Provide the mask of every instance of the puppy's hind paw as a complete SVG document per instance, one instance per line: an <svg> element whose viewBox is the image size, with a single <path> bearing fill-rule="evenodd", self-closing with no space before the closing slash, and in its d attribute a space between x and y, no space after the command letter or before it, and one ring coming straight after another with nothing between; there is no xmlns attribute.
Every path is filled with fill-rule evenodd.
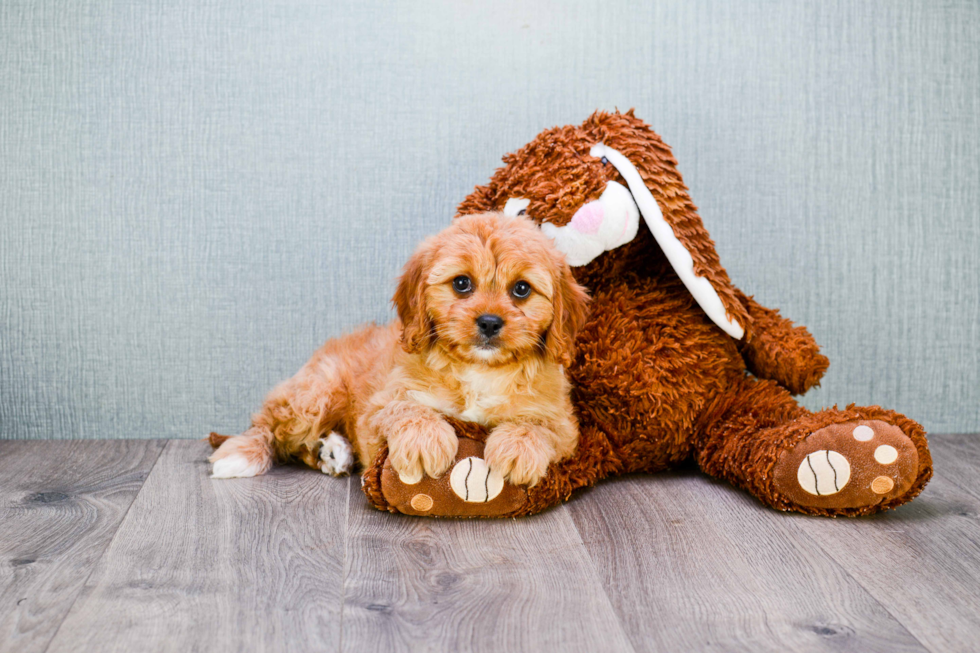
<svg viewBox="0 0 980 653"><path fill-rule="evenodd" d="M239 436L227 437L218 436L220 440L220 445L208 459L213 465L211 477L217 479L254 477L266 473L273 463L273 453L269 442L272 434L266 434L254 428ZM210 441L215 445L214 433Z"/></svg>
<svg viewBox="0 0 980 653"><path fill-rule="evenodd" d="M354 454L348 439L335 432L331 432L326 438L322 439L319 454L319 467L322 472L334 476L344 476L350 473L354 465Z"/></svg>
<svg viewBox="0 0 980 653"><path fill-rule="evenodd" d="M214 461L213 464L211 477L217 479L242 478L253 477L264 472L260 464L249 460L245 455L235 453Z"/></svg>

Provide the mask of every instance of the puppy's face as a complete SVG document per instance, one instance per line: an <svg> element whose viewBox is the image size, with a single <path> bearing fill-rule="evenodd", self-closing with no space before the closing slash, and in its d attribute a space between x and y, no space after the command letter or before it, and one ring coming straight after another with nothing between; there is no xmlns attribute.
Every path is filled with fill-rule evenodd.
<svg viewBox="0 0 980 653"><path fill-rule="evenodd" d="M569 267L550 241L528 220L495 214L480 214L457 219L451 227L426 241L407 264L394 298L404 329L403 343L408 352L417 352L429 347L440 347L459 360L492 364L509 362L540 354L564 365L569 362L573 340L585 317L586 297L584 290L574 282Z"/></svg>

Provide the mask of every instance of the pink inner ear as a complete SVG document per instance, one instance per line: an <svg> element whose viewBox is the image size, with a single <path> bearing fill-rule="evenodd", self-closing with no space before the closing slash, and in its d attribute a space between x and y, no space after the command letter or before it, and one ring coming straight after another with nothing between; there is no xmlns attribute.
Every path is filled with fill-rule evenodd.
<svg viewBox="0 0 980 653"><path fill-rule="evenodd" d="M593 235L597 233L604 219L604 214L602 206L599 201L592 201L582 206L574 215L569 225L581 233L589 235Z"/></svg>

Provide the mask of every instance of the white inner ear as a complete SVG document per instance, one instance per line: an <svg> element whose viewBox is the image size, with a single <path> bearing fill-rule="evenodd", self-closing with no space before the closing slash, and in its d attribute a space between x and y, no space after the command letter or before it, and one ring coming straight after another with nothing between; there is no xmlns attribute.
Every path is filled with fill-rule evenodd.
<svg viewBox="0 0 980 653"><path fill-rule="evenodd" d="M504 207L503 212L506 216L517 217L521 211L526 209L529 205L530 201L528 199L520 198L509 198Z"/></svg>
<svg viewBox="0 0 980 653"><path fill-rule="evenodd" d="M740 340L744 334L744 330L738 322L727 318L724 306L718 294L707 279L696 275L693 268L693 259L690 253L676 237L671 227L664 218L658 204L643 182L634 165L623 155L616 150L601 144L592 146L590 155L599 158L604 157L613 164L626 181L642 216L678 276L710 319L729 335Z"/></svg>

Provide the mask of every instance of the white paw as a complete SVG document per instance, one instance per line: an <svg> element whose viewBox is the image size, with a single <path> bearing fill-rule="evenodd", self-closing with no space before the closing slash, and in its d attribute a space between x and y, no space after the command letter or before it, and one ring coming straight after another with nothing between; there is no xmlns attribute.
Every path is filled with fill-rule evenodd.
<svg viewBox="0 0 980 653"><path fill-rule="evenodd" d="M261 473L261 465L257 462L250 461L246 456L239 454L232 454L214 462L213 464L211 477L216 479L239 478L253 477Z"/></svg>
<svg viewBox="0 0 980 653"><path fill-rule="evenodd" d="M320 468L323 473L338 476L349 474L354 464L354 456L352 448L347 439L335 432L331 432L321 443L319 455L321 463Z"/></svg>

